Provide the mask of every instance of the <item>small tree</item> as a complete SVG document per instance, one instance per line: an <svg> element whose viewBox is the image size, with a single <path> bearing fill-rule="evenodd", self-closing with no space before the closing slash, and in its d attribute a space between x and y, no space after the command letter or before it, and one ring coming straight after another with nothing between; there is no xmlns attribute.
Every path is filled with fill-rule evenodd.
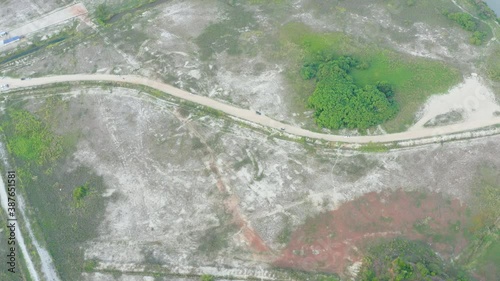
<svg viewBox="0 0 500 281"><path fill-rule="evenodd" d="M99 24L103 25L110 19L111 15L111 13L109 8L104 2L96 7L95 14L96 19Z"/></svg>
<svg viewBox="0 0 500 281"><path fill-rule="evenodd" d="M200 280L203 281L215 281L215 277L211 275L205 274L201 276Z"/></svg>

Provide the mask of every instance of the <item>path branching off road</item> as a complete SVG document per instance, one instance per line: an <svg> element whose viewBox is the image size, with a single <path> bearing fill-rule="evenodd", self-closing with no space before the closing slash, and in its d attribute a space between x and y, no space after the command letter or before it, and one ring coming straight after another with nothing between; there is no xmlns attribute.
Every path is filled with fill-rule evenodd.
<svg viewBox="0 0 500 281"><path fill-rule="evenodd" d="M314 139L355 144L372 143L386 143L411 140L421 139L466 132L500 124L500 116L494 117L488 120L473 121L449 125L436 128L424 128L417 130L381 135L359 136L344 136L313 132L305 129L277 121L267 116L258 114L254 111L237 107L206 97L193 94L165 83L138 76L128 75L86 74L77 74L73 75L67 75L51 76L28 79L20 80L22 79L4 78L0 79L0 84L9 84L11 89L38 86L66 82L75 82L88 81L97 82L102 81L134 84L146 86L163 92L172 96L223 112L229 115L257 124L279 130L292 135Z"/></svg>

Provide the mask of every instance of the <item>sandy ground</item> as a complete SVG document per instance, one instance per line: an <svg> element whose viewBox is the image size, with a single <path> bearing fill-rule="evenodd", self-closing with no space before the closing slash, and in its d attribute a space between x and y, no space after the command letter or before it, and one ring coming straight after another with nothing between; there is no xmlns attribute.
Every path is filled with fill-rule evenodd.
<svg viewBox="0 0 500 281"><path fill-rule="evenodd" d="M404 132L391 134L370 136L357 136L353 137L327 134L312 132L305 129L277 121L267 116L259 115L253 111L240 108L214 100L210 98L196 95L175 87L158 81L154 81L144 77L130 75L82 74L68 75L51 76L22 80L18 79L6 78L0 79L0 84L8 84L13 88L18 88L43 85L61 82L80 81L108 81L123 82L147 86L164 92L176 97L218 110L235 117L284 132L296 136L329 141L349 143L376 143L392 142L434 137L479 129L485 127L496 125L500 123L500 116L492 117L488 119L478 118L466 122L444 126L437 128L421 128ZM471 84L473 88L475 84Z"/></svg>
<svg viewBox="0 0 500 281"><path fill-rule="evenodd" d="M490 120L495 117L495 112L500 112L500 106L496 103L494 94L483 82L476 74L466 78L464 82L450 90L447 94L433 96L429 98L422 111L422 116L415 125L410 128L410 131L421 130L427 122L439 115L454 111L461 112L465 122L478 122Z"/></svg>

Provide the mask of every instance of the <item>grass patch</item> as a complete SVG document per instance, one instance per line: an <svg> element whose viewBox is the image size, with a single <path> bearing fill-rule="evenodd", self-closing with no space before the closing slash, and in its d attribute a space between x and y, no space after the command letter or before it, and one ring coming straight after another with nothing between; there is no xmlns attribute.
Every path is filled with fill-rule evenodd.
<svg viewBox="0 0 500 281"><path fill-rule="evenodd" d="M370 153L382 153L387 152L391 149L389 147L384 144L375 143L369 142L371 143L361 145L359 148L360 151Z"/></svg>
<svg viewBox="0 0 500 281"><path fill-rule="evenodd" d="M60 138L52 134L47 126L36 117L29 112L24 110L10 110L9 114L10 118L10 122L5 125L9 130L13 137L8 138L7 145L9 151L25 162L33 162L39 165L45 164L48 162L52 162L61 156L62 152L62 147L60 144Z"/></svg>
<svg viewBox="0 0 500 281"><path fill-rule="evenodd" d="M67 157L74 148L64 146L61 141L62 137L54 133L50 124L44 122L41 116L46 109L43 105L38 112L34 113L22 109L23 104L10 99L6 112L2 117L1 122L10 152L10 161L18 172L18 192L24 195L27 201L28 212L33 229L42 244L45 244L53 259L57 270L63 280L78 280L85 267L82 244L97 236L97 230L105 210L104 199L98 194L105 188L102 178L96 175L88 168L81 166L76 168L70 172L67 171ZM74 204L74 185L80 186L81 193L76 194L79 199L78 206ZM48 120L56 120L55 116L47 116ZM59 111L54 108L52 113L57 115ZM92 192L84 187L92 187Z"/></svg>
<svg viewBox="0 0 500 281"><path fill-rule="evenodd" d="M316 33L302 23L289 23L280 30L279 37L280 44L279 52L283 54L283 58L299 65L291 69L288 75L291 80L300 80L300 68L302 64L321 53L332 53L336 56L352 56L360 62L359 66L351 71L355 84L361 87L369 85L374 85L379 81L386 81L394 88L395 94L394 100L398 103L400 111L393 119L385 123L384 126L388 132L402 131L412 124L415 113L430 95L446 92L452 86L460 81L460 74L457 70L439 61L409 56L372 46L364 45L340 33ZM305 92L310 87L294 89L302 92L304 101L313 91Z"/></svg>
<svg viewBox="0 0 500 281"><path fill-rule="evenodd" d="M242 29L255 29L257 25L256 21L251 13L236 7L229 7L229 8L226 14L226 19L217 23L213 23L206 27L202 34L197 37L195 41L200 49L200 56L202 60L208 60L215 54L226 52L230 55L237 55L243 53L243 45L241 44L240 37L243 33Z"/></svg>

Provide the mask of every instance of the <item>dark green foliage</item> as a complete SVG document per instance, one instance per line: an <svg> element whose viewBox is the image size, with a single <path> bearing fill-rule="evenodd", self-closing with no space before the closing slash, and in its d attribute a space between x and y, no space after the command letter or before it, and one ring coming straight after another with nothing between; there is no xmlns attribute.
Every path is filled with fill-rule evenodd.
<svg viewBox="0 0 500 281"><path fill-rule="evenodd" d="M104 3L97 5L95 12L95 16L96 20L99 24L103 25L111 18L112 14L110 8Z"/></svg>
<svg viewBox="0 0 500 281"><path fill-rule="evenodd" d="M428 245L422 242L414 241L410 241L398 238L393 240L383 242L369 249L368 255L365 256L364 262L357 280L364 281L387 280L403 281L404 280L463 280L461 281L473 280L462 270L456 268L440 259Z"/></svg>
<svg viewBox="0 0 500 281"><path fill-rule="evenodd" d="M79 201L83 199L84 197L88 195L89 189L88 184L84 184L86 185L79 186L73 190L73 198L75 201Z"/></svg>
<svg viewBox="0 0 500 281"><path fill-rule="evenodd" d="M393 100L394 93L391 86L386 82L378 82L376 86L368 85L361 87L357 86L352 78L349 74L350 68L357 66L357 61L350 57L345 56L334 59L328 58L305 64L301 72L302 78L309 79L316 77L317 82L315 91L309 99L309 106L315 110L315 118L316 122L319 126L331 129L339 129L343 128L356 129L365 129L382 123L390 119L397 113L398 109L396 104Z"/></svg>
<svg viewBox="0 0 500 281"><path fill-rule="evenodd" d="M482 44L484 39L485 39L486 35L484 32L479 31L475 31L470 38L470 43L474 45L480 45Z"/></svg>
<svg viewBox="0 0 500 281"><path fill-rule="evenodd" d="M487 34L483 32L478 30L478 24L474 18L470 14L461 12L455 13L443 12L447 17L452 20L459 24L464 30L468 31L473 32L469 40L470 43L474 45L481 45L484 41L487 35Z"/></svg>
<svg viewBox="0 0 500 281"><path fill-rule="evenodd" d="M476 31L477 29L477 25L473 17L470 15L466 13L458 12L460 13L445 13L448 18L454 21L460 25L464 30L471 31Z"/></svg>
<svg viewBox="0 0 500 281"><path fill-rule="evenodd" d="M215 277L211 275L205 274L201 276L200 279L202 281L215 281Z"/></svg>
<svg viewBox="0 0 500 281"><path fill-rule="evenodd" d="M394 96L394 91L392 87L388 82L384 81L379 81L378 83L377 81L376 87L379 91L385 94L388 99L392 99Z"/></svg>

